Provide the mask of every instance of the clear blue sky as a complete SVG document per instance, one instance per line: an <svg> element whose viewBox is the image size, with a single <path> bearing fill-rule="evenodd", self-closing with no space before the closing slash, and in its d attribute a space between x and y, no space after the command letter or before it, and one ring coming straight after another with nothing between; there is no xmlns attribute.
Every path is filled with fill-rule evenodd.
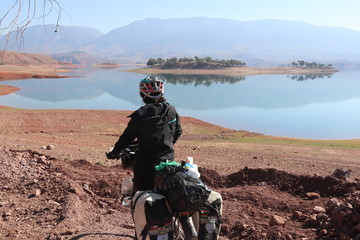
<svg viewBox="0 0 360 240"><path fill-rule="evenodd" d="M104 33L106 33L116 28L124 26L138 20L149 18L159 18L163 19L206 16L212 18L223 18L244 21L271 19L289 20L307 22L315 25L336 26L348 28L360 31L360 0L180 0L131 0L58 0L63 10L59 25L70 26L87 26L92 27ZM5 11L6 5L10 6L16 0L2 0L0 14ZM52 15L44 19L46 23L55 23L55 17ZM36 0L37 7L42 5L43 0ZM33 24L42 24L42 21L33 21ZM28 0L23 0L24 4L27 4Z"/></svg>

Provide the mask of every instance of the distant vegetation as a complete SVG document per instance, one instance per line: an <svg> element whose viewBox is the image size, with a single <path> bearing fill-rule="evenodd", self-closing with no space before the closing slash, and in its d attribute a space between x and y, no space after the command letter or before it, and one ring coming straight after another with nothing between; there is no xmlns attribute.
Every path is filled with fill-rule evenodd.
<svg viewBox="0 0 360 240"><path fill-rule="evenodd" d="M103 62L97 65L110 66L116 66L119 64L112 62Z"/></svg>
<svg viewBox="0 0 360 240"><path fill-rule="evenodd" d="M289 64L290 67L301 68L319 68L324 69L328 68L332 68L334 67L330 64L324 64L313 62L308 62L301 60L300 60L296 62L291 62L293 63Z"/></svg>
<svg viewBox="0 0 360 240"><path fill-rule="evenodd" d="M159 58L155 59L156 58L150 58L147 63L147 66L152 67L163 69L172 69L176 68L189 69L215 69L229 67L243 67L247 64L244 62L232 59L227 60L221 59L222 60L217 59L213 59L210 57L206 57L202 58L195 56L194 58L190 58L186 57L180 58L175 57L166 59Z"/></svg>
<svg viewBox="0 0 360 240"><path fill-rule="evenodd" d="M97 67L106 68L116 68L120 66L116 63L110 62L103 62L101 63L96 65Z"/></svg>

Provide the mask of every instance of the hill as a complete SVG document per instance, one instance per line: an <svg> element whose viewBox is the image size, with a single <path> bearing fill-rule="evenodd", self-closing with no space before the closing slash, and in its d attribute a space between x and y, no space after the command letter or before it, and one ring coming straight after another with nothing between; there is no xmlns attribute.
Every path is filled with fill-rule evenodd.
<svg viewBox="0 0 360 240"><path fill-rule="evenodd" d="M52 24L40 25L28 27L20 37L15 33L10 33L8 36L4 35L0 36L0 45L1 49L25 52L26 53L37 53L49 55L50 54L63 53L77 51L82 47L88 44L104 34L99 31L89 27L80 27L76 26L72 27L68 26L62 26L59 28Z"/></svg>
<svg viewBox="0 0 360 240"><path fill-rule="evenodd" d="M103 61L101 57L96 57L85 52L81 51L74 51L76 52L61 53L55 54L51 54L50 56L55 59L62 62L73 64L88 64L99 63Z"/></svg>
<svg viewBox="0 0 360 240"><path fill-rule="evenodd" d="M11 51L1 51L0 54L0 65L34 65L53 64L57 64L59 61L49 56L38 54L22 53Z"/></svg>

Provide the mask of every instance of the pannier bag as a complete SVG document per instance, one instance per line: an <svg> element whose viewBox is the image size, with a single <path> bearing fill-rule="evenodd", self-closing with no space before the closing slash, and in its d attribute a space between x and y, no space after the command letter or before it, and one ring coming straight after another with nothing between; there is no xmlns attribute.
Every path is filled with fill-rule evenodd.
<svg viewBox="0 0 360 240"><path fill-rule="evenodd" d="M207 200L211 191L200 179L189 176L184 170L182 165L173 161L168 163L160 163L161 167L157 166L155 167L156 171L155 176L155 183L154 183L156 191L164 195L167 199L171 207L174 214L182 212L194 212L198 211L204 204Z"/></svg>
<svg viewBox="0 0 360 240"><path fill-rule="evenodd" d="M212 190L207 201L203 207L201 207L200 211L194 214L193 217L194 225L198 227L197 231L198 233L198 240L218 240L220 232L221 225L222 219L222 199L221 194Z"/></svg>
<svg viewBox="0 0 360 240"><path fill-rule="evenodd" d="M164 196L153 192L154 191L137 191L132 199L132 213L135 226L135 234L137 240L157 240L161 239L172 240L174 239L174 231L172 214L167 204Z"/></svg>

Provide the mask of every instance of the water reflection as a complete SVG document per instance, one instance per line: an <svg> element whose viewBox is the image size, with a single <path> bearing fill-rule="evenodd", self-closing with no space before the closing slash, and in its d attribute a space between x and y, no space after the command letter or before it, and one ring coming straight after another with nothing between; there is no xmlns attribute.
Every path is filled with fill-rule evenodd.
<svg viewBox="0 0 360 240"><path fill-rule="evenodd" d="M213 75L185 74L180 74L182 75L174 74L158 74L158 76L165 80L165 82L176 85L176 84L187 85L199 86L200 85L206 86L210 86L215 83L219 83L221 84L228 83L232 84L245 80L245 77L243 76L232 77L228 76Z"/></svg>
<svg viewBox="0 0 360 240"><path fill-rule="evenodd" d="M267 75L247 76L245 81L245 76L234 77L211 75L184 75L163 74L158 75L166 80L166 96L171 102L182 108L198 110L228 108L241 106L251 108L270 109L291 108L315 104L336 102L360 97L360 82L354 77L350 77L340 80L327 75ZM59 102L64 101L74 101L74 107L80 101L87 101L90 108L93 103L90 102L105 94L129 103L133 105L141 104L138 93L138 82L145 75L120 71L116 69L90 69L78 69L74 74L81 77L75 78L53 79L32 79L8 82L8 84L13 85L22 89L14 94L20 96L41 101ZM305 79L316 79L316 81L305 81ZM6 96L1 96L0 100L6 100ZM104 109L108 104L103 101ZM289 78L295 80L289 82Z"/></svg>
<svg viewBox="0 0 360 240"><path fill-rule="evenodd" d="M331 78L333 74L295 74L291 75L287 75L287 77L293 80L300 81L310 80L314 80L320 78Z"/></svg>
<svg viewBox="0 0 360 240"><path fill-rule="evenodd" d="M228 77L212 75L179 75L165 74L161 75L166 81L165 97L176 106L181 115L194 117L220 125L236 129L241 129L275 135L282 136L313 138L360 138L360 130L357 125L360 119L360 71L343 71L330 76L276 75L258 75L242 77ZM27 108L38 109L42 108L103 109L134 110L142 104L138 91L138 83L145 75L111 69L90 69L79 69L74 72L66 74L80 76L75 78L53 79L32 79L2 82L2 83L19 87L20 91L4 96L0 96L0 104L20 108Z"/></svg>

